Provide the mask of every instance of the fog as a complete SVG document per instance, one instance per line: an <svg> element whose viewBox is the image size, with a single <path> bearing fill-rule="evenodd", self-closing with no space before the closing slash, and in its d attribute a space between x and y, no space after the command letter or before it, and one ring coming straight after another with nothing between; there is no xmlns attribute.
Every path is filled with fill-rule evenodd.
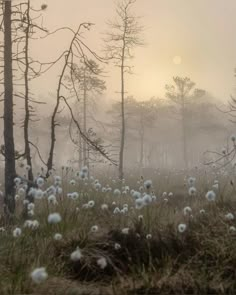
<svg viewBox="0 0 236 295"><path fill-rule="evenodd" d="M135 5L135 14L142 17L140 21L145 29L143 33L145 46L135 49L135 58L132 62L135 74L127 79L127 92L141 100L154 96L163 96L165 84L170 82L172 76L188 76L199 84L202 88L206 89L219 99L225 101L234 90L235 83L234 76L234 70L236 57L235 22L234 12L236 8L236 4L234 0L223 1L219 0L201 0L197 1L173 0L139 0ZM55 5L54 0L46 0L48 7L44 14L44 24L51 31L61 26L69 26L75 29L82 22L91 22L95 24L91 31L85 35L87 43L97 52L101 52L104 45L102 39L108 29L106 22L115 17L115 1L109 0L91 0L85 1L71 0L67 3L60 0ZM59 33L58 35L46 41L43 46L35 46L34 50L36 55L49 60L67 46L68 34ZM119 89L118 72L113 68L109 68L107 80L109 84L106 94L109 99L119 97L116 93ZM50 74L37 82L39 89L45 93L41 88L47 89L55 79L55 75ZM182 60L181 65L175 65L172 60L176 56L181 56ZM39 1L33 0L36 5Z"/></svg>
<svg viewBox="0 0 236 295"><path fill-rule="evenodd" d="M132 68L132 74L125 73L124 109L125 127L124 154L124 169L128 171L136 169L142 173L146 169L174 169L191 168L204 166L214 155L205 154L209 151L220 152L224 148L228 149L228 143L235 130L235 123L230 121L229 102L234 94L235 79L234 74L236 55L235 18L236 2L232 0L224 1L218 0L180 1L172 0L137 0L132 7L132 13L136 16L143 29L140 34L143 41L142 46L134 46L132 56L128 63ZM89 88L86 94L86 127L84 121L85 112L84 107L83 89L78 85L77 94L65 90L63 94L69 102L75 117L86 135L102 144L103 148L118 165L122 121L120 109L121 95L120 69L115 66L113 60L101 60L95 60L102 72L96 76L106 86L100 92ZM116 2L109 0L95 0L81 1L77 0L63 1L46 0L42 3L35 0L30 3L35 9L45 3L48 7L40 13L43 26L51 33L61 27L67 27L76 31L80 23L87 22L93 23L90 29L82 31L81 38L88 48L100 57L105 56L105 38L110 29L107 21L116 19ZM40 104L34 105L34 117L29 126L30 139L38 149L32 146L32 157L33 165L38 168L44 165L40 158L46 159L50 148L51 118L56 101L58 82L64 62L61 58L52 68L35 79L29 81L30 92ZM90 150L87 143L83 143L83 135L79 135L78 129L66 105L62 103L57 113L56 142L54 153L54 166L71 166L78 170L83 163L81 150L86 150L90 168L96 170L105 169L112 170L115 176L116 168L97 151ZM60 30L44 39L41 31L30 43L30 53L33 59L45 63L55 60L67 49L74 35L68 30ZM204 91L199 97L187 92L184 116L180 104L169 98L166 85L175 85L175 92L179 95L173 77L187 77L195 83L190 90L199 89ZM15 140L16 150L20 152L24 149L24 138L22 124L24 117L24 103L16 95L14 99L15 123ZM1 144L3 144L3 126L1 122ZM63 83L68 82L68 72L63 78ZM21 90L20 86L15 86L15 93ZM82 67L80 58L77 65ZM4 104L0 104L1 114ZM184 140L183 137L183 117L184 121Z"/></svg>

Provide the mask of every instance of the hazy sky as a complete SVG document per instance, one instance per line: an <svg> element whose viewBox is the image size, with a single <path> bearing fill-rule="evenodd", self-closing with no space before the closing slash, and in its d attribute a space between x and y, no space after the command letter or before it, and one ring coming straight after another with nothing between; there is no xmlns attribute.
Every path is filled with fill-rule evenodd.
<svg viewBox="0 0 236 295"><path fill-rule="evenodd" d="M233 91L236 81L234 77L234 68L236 64L236 20L235 16L236 6L236 0L136 0L135 13L142 16L142 24L146 27L143 35L147 46L135 50L135 58L132 62L135 74L127 79L127 90L130 95L134 95L139 99L147 99L152 96L163 95L165 84L171 82L171 77L175 75L188 76L194 80L198 87L206 89L219 98L226 100ZM48 4L44 19L47 27L52 30L60 26L70 26L76 29L80 22L89 21L95 23L93 30L86 35L87 43L98 52L103 45L101 40L102 34L107 28L105 21L113 18L115 14L115 2L110 0L46 0L42 2ZM35 51L38 55L49 59L58 54L68 43L69 39L64 34L58 34L57 38L49 40L42 46L38 46ZM107 92L107 97L117 97L119 89L118 69L110 67L111 72L108 79ZM54 87L56 71L53 71L38 82L42 92ZM174 64L173 59L177 55L183 59L180 65ZM41 4L41 0L31 0L35 4Z"/></svg>

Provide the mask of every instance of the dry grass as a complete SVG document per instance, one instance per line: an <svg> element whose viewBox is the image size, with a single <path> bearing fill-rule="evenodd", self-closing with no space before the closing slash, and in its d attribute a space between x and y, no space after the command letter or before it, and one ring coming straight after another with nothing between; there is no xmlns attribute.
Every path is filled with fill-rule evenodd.
<svg viewBox="0 0 236 295"><path fill-rule="evenodd" d="M236 294L236 233L229 230L231 225L236 227L235 220L227 221L224 215L230 212L236 214L235 190L230 182L231 176L220 176L220 189L217 195L217 201L213 203L206 202L205 192L210 189L214 179L214 174L202 179L199 170L196 176L200 179L197 184L198 196L190 197L182 175L175 175L155 177L154 187L158 197L156 202L140 210L131 209L135 202L130 195L117 197L110 193L97 192L92 185L85 185L81 181L76 188L64 183L66 191L80 191L80 198L75 201L66 198L58 199L58 205L48 205L47 199L40 200L35 202L35 214L33 218L39 221L40 227L36 230L22 228L24 221L21 216L22 202L18 202L16 218L13 225L6 225L2 219L2 225L6 227L6 231L0 234L0 294L79 294L105 294L232 294ZM34 284L29 277L30 273L35 267L45 266L49 275L49 279L39 285ZM59 212L62 217L62 222L55 225L47 224L47 217L50 212ZM83 254L83 258L76 262L71 261L70 254L79 246ZM114 206L122 207L126 202L129 206L129 211L124 214L113 215ZM15 238L11 234L15 226L20 226L23 230L21 237ZM163 191L173 191L174 195L166 203L161 196ZM95 200L95 208L87 209L82 209L82 205L90 200ZM102 270L96 262L101 257L106 258L107 266ZM182 234L177 231L179 222L187 224L187 230ZM192 216L183 216L183 210L184 206L190 206L192 210ZM64 238L60 241L55 241L52 236L59 231ZM96 224L100 230L96 233L91 233L90 228ZM109 204L109 209L104 211L100 209L103 203ZM139 185L131 178L132 188L138 189ZM122 228L130 228L128 235L122 233ZM118 251L114 247L117 242L121 247ZM110 185L114 188L119 184L113 184L110 180ZM142 221L138 218L140 214L144 215ZM204 209L206 213L200 214L200 209ZM147 234L152 234L151 239L147 239ZM108 184L104 179L102 183ZM115 200L116 205L112 204Z"/></svg>

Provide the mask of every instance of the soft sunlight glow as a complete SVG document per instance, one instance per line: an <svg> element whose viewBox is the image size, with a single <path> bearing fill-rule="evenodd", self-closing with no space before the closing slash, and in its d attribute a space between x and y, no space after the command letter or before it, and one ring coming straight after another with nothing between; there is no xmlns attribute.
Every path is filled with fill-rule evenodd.
<svg viewBox="0 0 236 295"><path fill-rule="evenodd" d="M180 65L182 63L182 59L181 56L175 56L173 59L173 63L176 65Z"/></svg>

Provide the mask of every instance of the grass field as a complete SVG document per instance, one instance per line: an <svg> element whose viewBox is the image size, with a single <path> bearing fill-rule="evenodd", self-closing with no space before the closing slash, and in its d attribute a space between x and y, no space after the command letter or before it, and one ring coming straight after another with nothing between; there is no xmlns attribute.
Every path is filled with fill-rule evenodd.
<svg viewBox="0 0 236 295"><path fill-rule="evenodd" d="M37 179L38 188L30 191L33 203L25 201L27 187L21 178L16 179L17 192L16 199L16 214L7 224L3 214L1 219L0 238L0 294L64 294L68 295L87 294L236 294L236 226L235 222L236 194L234 183L234 171L221 171L196 169L187 175L182 171L154 171L143 179L131 174L122 182L105 175L96 180L91 175L88 180L86 168L78 173L65 168L52 174L46 183L41 177Z"/></svg>

